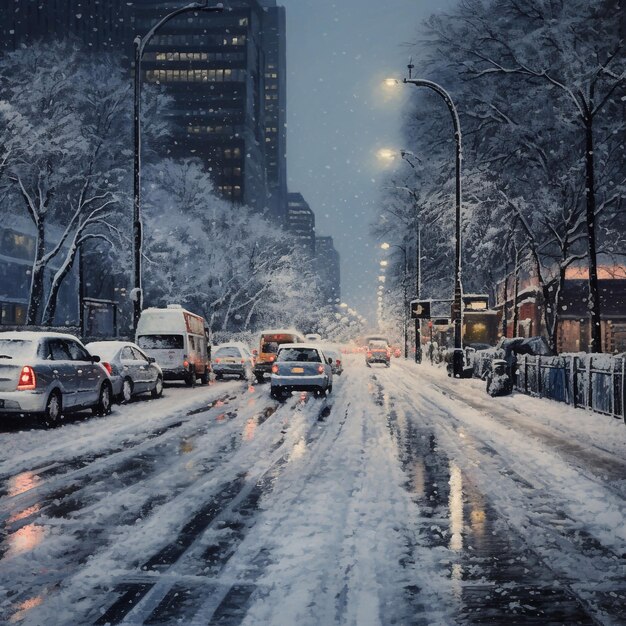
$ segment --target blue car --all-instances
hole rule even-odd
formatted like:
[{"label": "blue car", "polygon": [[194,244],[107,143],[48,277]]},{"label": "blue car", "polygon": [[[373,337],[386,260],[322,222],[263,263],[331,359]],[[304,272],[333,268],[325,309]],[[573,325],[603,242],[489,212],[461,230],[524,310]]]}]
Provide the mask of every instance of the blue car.
[{"label": "blue car", "polygon": [[294,391],[308,391],[319,397],[332,392],[333,378],[331,359],[325,355],[322,349],[314,344],[283,344],[279,349],[276,360],[272,367],[271,380],[271,397],[278,399],[282,398],[284,394]]}]

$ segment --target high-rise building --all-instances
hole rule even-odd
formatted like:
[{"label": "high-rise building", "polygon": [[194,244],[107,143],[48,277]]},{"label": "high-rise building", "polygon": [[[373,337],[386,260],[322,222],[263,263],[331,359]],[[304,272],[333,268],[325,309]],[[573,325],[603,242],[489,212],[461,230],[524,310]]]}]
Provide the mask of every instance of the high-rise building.
[{"label": "high-rise building", "polygon": [[[184,14],[171,20],[153,37],[145,52],[142,65],[145,81],[158,86],[174,101],[170,109],[171,135],[163,145],[169,154],[177,158],[197,158],[213,176],[217,191],[226,199],[263,209],[269,204],[268,193],[265,142],[265,60],[263,44],[264,9],[256,0],[231,1],[229,10],[220,14],[203,12]],[[181,4],[170,1],[135,0],[135,31],[141,34],[146,33],[161,17]]]},{"label": "high-rise building", "polygon": [[[282,224],[286,214],[286,33],[284,8],[276,5],[276,0],[230,0],[224,13],[197,12],[180,15],[163,26],[147,46],[142,63],[144,82],[157,86],[172,99],[169,115],[171,126],[170,137],[162,142],[164,153],[176,158],[197,158],[212,175],[216,189],[224,198],[262,210],[268,209]],[[109,50],[126,56],[130,71],[135,35],[143,36],[168,13],[185,5],[176,0],[37,0],[0,0],[0,21],[1,49],[13,50],[42,38],[76,37],[95,52]]]},{"label": "high-rise building", "polygon": [[315,232],[315,215],[309,205],[300,193],[288,193],[286,224],[287,230],[299,241],[302,249],[312,256],[315,254],[315,245],[316,241]]},{"label": "high-rise building", "polygon": [[284,7],[277,6],[275,0],[264,0],[265,12],[263,32],[265,55],[265,139],[267,166],[267,176],[272,212],[281,221],[285,221],[287,206],[286,123],[286,17]]},{"label": "high-rise building", "polygon": [[316,238],[316,265],[318,268],[318,272],[322,280],[322,288],[324,295],[324,300],[328,303],[333,303],[341,298],[340,256],[333,243],[333,238],[329,236],[320,236]]}]

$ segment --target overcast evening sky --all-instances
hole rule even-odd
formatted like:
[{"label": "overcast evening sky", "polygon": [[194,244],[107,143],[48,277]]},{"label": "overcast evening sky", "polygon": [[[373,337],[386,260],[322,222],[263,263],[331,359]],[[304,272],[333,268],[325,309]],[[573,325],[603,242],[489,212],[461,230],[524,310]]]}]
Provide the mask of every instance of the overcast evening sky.
[{"label": "overcast evening sky", "polygon": [[278,0],[287,8],[288,108],[288,171],[290,191],[300,191],[316,213],[316,230],[318,235],[332,235],[336,246],[341,255],[342,299],[374,321],[377,266],[381,257],[377,244],[368,237],[368,226],[376,212],[381,170],[374,155],[380,147],[405,148],[399,136],[401,97],[392,97],[379,87],[381,82],[387,75],[404,76],[410,50],[407,44],[416,41],[422,20],[432,13],[452,5],[453,0]]}]

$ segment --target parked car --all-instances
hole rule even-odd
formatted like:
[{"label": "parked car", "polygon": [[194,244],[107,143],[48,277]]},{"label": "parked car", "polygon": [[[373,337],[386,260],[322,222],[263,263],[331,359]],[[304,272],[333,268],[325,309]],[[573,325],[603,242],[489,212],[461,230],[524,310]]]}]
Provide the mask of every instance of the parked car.
[{"label": "parked car", "polygon": [[378,340],[374,340],[369,342],[365,357],[366,365],[370,368],[372,363],[381,363],[386,365],[386,367],[390,367],[390,363],[391,355],[389,347],[386,341]]},{"label": "parked car", "polygon": [[207,328],[205,320],[201,317],[183,309],[180,305],[170,304],[165,309],[148,308],[143,311],[139,320],[136,335],[136,344],[149,356],[154,357],[162,370],[164,380],[182,380],[189,386],[195,386],[198,377],[202,384],[209,384],[211,368],[210,362],[211,356],[207,336]]},{"label": "parked car", "polygon": [[112,396],[112,383],[108,372],[98,355],[92,355],[78,339],[70,335],[55,333],[18,331],[0,333],[0,414],[35,414],[41,416],[46,425],[56,426],[64,413],[89,408],[97,415],[106,415],[111,412]]},{"label": "parked car", "polygon": [[262,332],[260,339],[258,352],[255,349],[255,359],[254,374],[258,383],[263,383],[265,379],[265,374],[271,374],[272,370],[272,366],[276,359],[278,351],[281,345],[295,343],[304,343],[304,338],[301,334],[294,330],[267,330]]},{"label": "parked car", "polygon": [[163,372],[154,357],[147,356],[135,343],[120,341],[102,341],[87,344],[86,349],[93,354],[97,354],[108,363],[114,397],[120,401],[126,403],[130,402],[134,396],[144,393],[151,393],[153,398],[161,397],[163,390]]},{"label": "parked car", "polygon": [[212,368],[215,375],[218,380],[227,375],[232,375],[237,376],[242,379],[252,379],[254,364],[254,358],[249,349],[244,343],[228,343],[217,346],[213,352]]},{"label": "parked car", "polygon": [[278,352],[276,362],[272,365],[271,384],[271,397],[279,399],[286,393],[293,391],[311,391],[317,396],[322,396],[332,392],[333,380],[333,374],[330,360],[316,344],[303,344],[295,343],[282,345]]},{"label": "parked car", "polygon": [[331,366],[333,375],[341,375],[343,372],[343,368],[341,354],[339,350],[332,347],[323,346],[322,349],[326,357],[331,359]]}]

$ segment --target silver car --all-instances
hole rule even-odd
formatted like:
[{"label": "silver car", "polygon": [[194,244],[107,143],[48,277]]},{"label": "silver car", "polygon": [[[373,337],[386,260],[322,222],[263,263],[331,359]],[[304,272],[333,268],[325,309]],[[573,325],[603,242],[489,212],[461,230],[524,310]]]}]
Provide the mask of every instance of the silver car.
[{"label": "silver car", "polygon": [[272,367],[271,382],[271,396],[278,399],[282,397],[286,392],[297,391],[311,391],[317,396],[322,396],[332,392],[333,376],[330,358],[326,357],[321,348],[313,344],[282,344],[280,348],[275,362]]},{"label": "silver car", "polygon": [[331,359],[332,363],[331,364],[333,374],[339,376],[343,374],[342,356],[339,350],[335,349],[336,348],[322,347],[323,351],[326,357]]},{"label": "silver car", "polygon": [[151,393],[153,398],[161,397],[163,390],[163,372],[154,357],[148,357],[135,343],[122,341],[103,341],[90,343],[85,346],[91,354],[98,354],[109,372],[111,378],[114,397],[125,403],[130,402],[134,396],[144,393]]},{"label": "silver car", "polygon": [[217,345],[212,354],[212,369],[217,379],[221,379],[226,375],[235,375],[242,379],[252,380],[252,372],[254,365],[254,359],[248,348],[243,344],[235,343]]},{"label": "silver car", "polygon": [[110,413],[112,400],[112,383],[107,371],[100,362],[99,356],[90,354],[79,340],[69,334],[17,331],[0,333],[0,414],[37,414],[42,416],[45,423],[50,426],[57,425],[63,413],[87,408],[91,408],[96,415],[106,415]]}]

